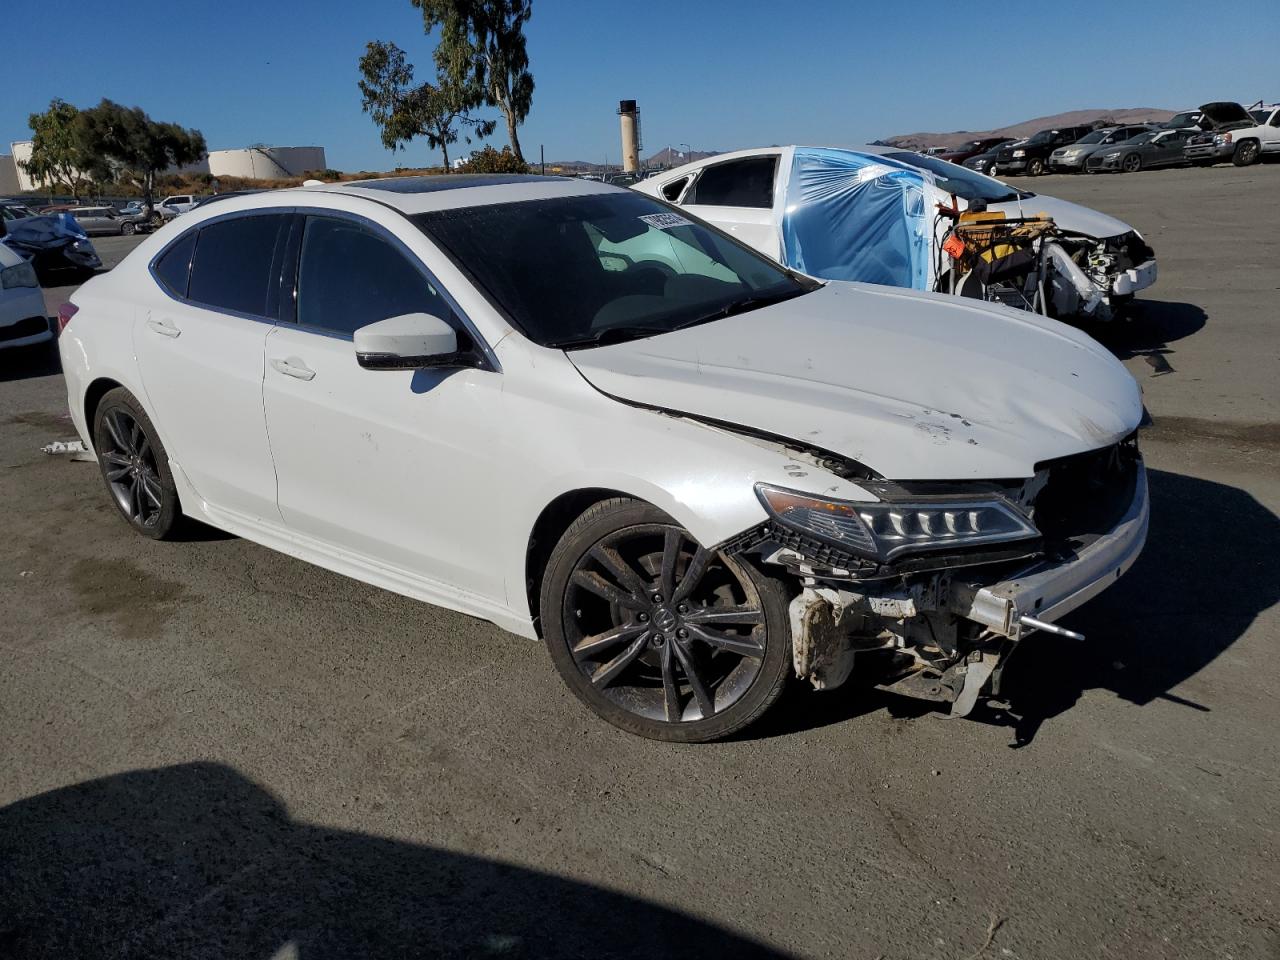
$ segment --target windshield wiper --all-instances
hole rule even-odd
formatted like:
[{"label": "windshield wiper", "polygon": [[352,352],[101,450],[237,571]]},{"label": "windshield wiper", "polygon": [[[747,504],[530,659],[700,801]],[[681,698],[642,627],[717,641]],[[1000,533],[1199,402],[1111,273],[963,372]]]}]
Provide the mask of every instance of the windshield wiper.
[{"label": "windshield wiper", "polygon": [[609,327],[589,335],[549,342],[547,346],[565,350],[619,343],[667,332],[670,328],[634,325]]},{"label": "windshield wiper", "polygon": [[772,294],[755,294],[732,301],[711,312],[680,323],[670,328],[675,331],[739,314],[794,298],[812,291],[802,287],[801,289],[783,291]]}]

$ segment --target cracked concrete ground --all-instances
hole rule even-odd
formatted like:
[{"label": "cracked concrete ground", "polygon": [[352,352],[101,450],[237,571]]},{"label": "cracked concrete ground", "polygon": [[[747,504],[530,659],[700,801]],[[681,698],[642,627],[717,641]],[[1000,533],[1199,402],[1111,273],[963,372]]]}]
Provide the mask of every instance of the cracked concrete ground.
[{"label": "cracked concrete ground", "polygon": [[[823,696],[796,689],[749,739],[698,748],[656,744],[622,735],[587,715],[562,687],[541,647],[464,616],[432,609],[225,536],[159,545],[127,534],[90,465],[41,455],[39,445],[70,434],[61,379],[39,352],[0,357],[0,488],[4,558],[0,565],[0,957],[213,957],[790,955],[850,958],[1248,958],[1280,956],[1280,747],[1277,739],[1280,624],[1280,332],[1280,165],[1022,181],[1028,188],[1093,205],[1139,226],[1160,255],[1161,277],[1131,322],[1096,331],[1140,380],[1156,424],[1144,435],[1153,499],[1152,538],[1132,573],[1069,622],[1088,642],[1035,637],[1011,665],[1012,710],[949,723],[914,703],[854,688]],[[112,263],[129,242],[97,243]]]}]

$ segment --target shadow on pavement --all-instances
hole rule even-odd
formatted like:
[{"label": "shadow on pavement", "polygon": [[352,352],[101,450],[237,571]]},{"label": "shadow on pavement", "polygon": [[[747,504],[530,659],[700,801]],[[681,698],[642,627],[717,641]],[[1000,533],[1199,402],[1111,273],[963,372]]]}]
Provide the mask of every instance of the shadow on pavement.
[{"label": "shadow on pavement", "polygon": [[1168,345],[1196,333],[1206,325],[1208,319],[1204,309],[1190,303],[1147,300],[1135,300],[1131,306],[1127,315],[1118,320],[1083,325],[1082,329],[1108,348],[1121,360],[1142,356],[1153,369],[1155,375],[1176,372],[1176,366],[1168,359],[1177,352]]},{"label": "shadow on pavement", "polygon": [[29,346],[0,349],[0,382],[9,382],[61,374],[61,367],[56,340]]},{"label": "shadow on pavement", "polygon": [[1039,633],[1025,641],[1010,662],[1005,677],[1005,691],[1015,718],[986,717],[1015,724],[1015,747],[1030,743],[1041,724],[1071,708],[1086,689],[1106,689],[1139,706],[1160,698],[1199,711],[1212,712],[1212,704],[1194,703],[1170,692],[1209,664],[1243,635],[1258,615],[1280,601],[1280,518],[1242,489],[1154,469],[1150,471],[1151,525],[1144,553],[1121,581],[1062,622],[1087,636],[1085,644]]},{"label": "shadow on pavement", "polygon": [[45,793],[0,809],[0,955],[9,959],[138,956],[319,960],[393,957],[657,957],[680,956],[779,957],[784,955],[686,915],[618,893],[552,875],[435,848],[300,823],[268,791],[225,765],[201,763],[124,773]]}]

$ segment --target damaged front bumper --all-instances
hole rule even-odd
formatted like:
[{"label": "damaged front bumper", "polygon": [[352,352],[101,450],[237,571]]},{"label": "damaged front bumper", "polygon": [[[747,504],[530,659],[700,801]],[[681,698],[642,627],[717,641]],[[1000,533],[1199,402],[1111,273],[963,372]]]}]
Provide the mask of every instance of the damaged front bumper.
[{"label": "damaged front bumper", "polygon": [[1117,581],[1133,564],[1145,544],[1149,515],[1146,472],[1139,458],[1135,466],[1129,503],[1106,534],[1078,538],[1056,548],[1051,557],[1001,564],[996,572],[985,572],[983,567],[961,568],[924,577],[837,582],[819,575],[806,577],[790,608],[795,672],[821,690],[838,687],[855,674],[866,677],[882,689],[950,705],[950,716],[967,716],[989,685],[997,688],[1004,662],[1020,642],[1037,630],[1079,637],[1055,623]]}]

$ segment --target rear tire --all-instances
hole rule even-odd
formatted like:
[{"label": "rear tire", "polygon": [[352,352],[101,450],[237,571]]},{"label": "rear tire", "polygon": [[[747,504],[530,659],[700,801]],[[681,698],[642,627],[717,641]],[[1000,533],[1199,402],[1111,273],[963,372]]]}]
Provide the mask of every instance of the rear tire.
[{"label": "rear tire", "polygon": [[171,539],[180,527],[182,518],[181,507],[166,453],[148,416],[134,396],[125,388],[117,387],[104,395],[94,412],[92,426],[93,442],[104,484],[115,506],[125,520],[136,532],[155,540]]},{"label": "rear tire", "polygon": [[1250,166],[1258,161],[1260,154],[1260,147],[1257,141],[1249,140],[1240,142],[1235,149],[1231,162],[1238,167]]},{"label": "rear tire", "polygon": [[652,739],[675,742],[706,742],[730,736],[757,720],[775,703],[792,671],[788,586],[741,558],[707,550],[669,516],[652,505],[629,498],[615,498],[593,505],[570,526],[553,550],[546,567],[539,602],[541,629],[554,665],[572,692],[598,716],[624,731]]}]

